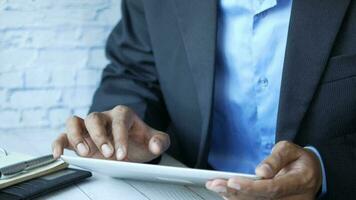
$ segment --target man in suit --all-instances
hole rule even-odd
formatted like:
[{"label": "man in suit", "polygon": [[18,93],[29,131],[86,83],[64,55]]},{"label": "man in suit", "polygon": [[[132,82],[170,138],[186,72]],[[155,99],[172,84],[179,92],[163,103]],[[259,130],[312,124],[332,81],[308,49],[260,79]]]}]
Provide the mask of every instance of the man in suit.
[{"label": "man in suit", "polygon": [[255,0],[122,0],[122,19],[110,35],[107,45],[107,55],[111,62],[103,71],[101,84],[96,92],[88,118],[71,117],[68,121],[66,133],[61,134],[53,144],[53,153],[56,158],[63,153],[63,148],[73,149],[81,156],[141,162],[157,163],[161,154],[167,150],[173,156],[191,167],[204,168],[250,173],[254,172],[265,179],[255,181],[233,178],[226,180],[213,180],[206,183],[207,188],[220,194],[227,199],[350,199],[356,190],[355,172],[356,146],[356,2],[351,0]]}]

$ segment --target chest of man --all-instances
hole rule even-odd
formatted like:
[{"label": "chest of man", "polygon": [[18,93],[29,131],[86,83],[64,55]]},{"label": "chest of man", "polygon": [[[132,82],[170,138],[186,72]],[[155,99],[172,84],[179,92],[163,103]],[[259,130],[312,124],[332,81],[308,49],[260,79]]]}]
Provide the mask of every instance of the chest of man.
[{"label": "chest of man", "polygon": [[[285,52],[277,117],[276,140],[286,139],[292,140],[303,146],[312,144],[330,138],[340,137],[351,132],[356,132],[356,127],[354,123],[356,114],[356,64],[356,3],[347,0],[337,1],[328,0],[322,2],[314,0],[301,0],[293,2],[287,42]],[[201,165],[206,159],[209,143],[211,123],[216,63],[218,14],[217,1],[213,0],[200,1],[196,0],[159,0],[155,1],[144,1],[144,12],[154,53],[157,71],[166,106],[172,121],[170,129],[181,152],[187,155],[186,162],[191,165]]]}]

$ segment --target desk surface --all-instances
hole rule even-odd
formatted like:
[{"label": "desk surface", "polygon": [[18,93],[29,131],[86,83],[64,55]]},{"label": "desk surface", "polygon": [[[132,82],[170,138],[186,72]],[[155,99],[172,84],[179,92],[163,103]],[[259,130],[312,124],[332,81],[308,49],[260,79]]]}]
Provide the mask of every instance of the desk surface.
[{"label": "desk surface", "polygon": [[[88,200],[106,200],[114,199],[137,200],[157,200],[162,199],[166,200],[183,199],[216,200],[222,199],[216,195],[209,192],[203,188],[199,188],[180,186],[165,184],[140,182],[116,179],[95,173],[93,173],[93,177],[85,181],[58,191],[39,198],[41,200],[60,200],[65,199]],[[30,134],[13,134],[2,133],[0,136],[0,147],[13,152],[29,153],[35,156],[47,154],[51,152],[51,142],[57,135]],[[165,157],[163,162],[172,162],[169,158]]]}]

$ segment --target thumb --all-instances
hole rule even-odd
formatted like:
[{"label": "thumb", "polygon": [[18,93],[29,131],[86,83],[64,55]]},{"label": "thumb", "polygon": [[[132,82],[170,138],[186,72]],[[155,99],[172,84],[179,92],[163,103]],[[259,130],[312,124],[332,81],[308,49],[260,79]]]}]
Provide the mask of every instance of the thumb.
[{"label": "thumb", "polygon": [[263,161],[258,165],[255,171],[256,175],[265,178],[273,178],[279,171],[285,167],[290,163],[296,160],[300,157],[301,153],[301,147],[298,146],[290,142],[284,141],[277,143],[273,149],[271,155],[269,156]]},{"label": "thumb", "polygon": [[170,144],[170,140],[169,135],[163,132],[158,131],[154,131],[154,132],[149,140],[148,145],[149,151],[155,155],[159,155],[166,151],[169,148]]}]

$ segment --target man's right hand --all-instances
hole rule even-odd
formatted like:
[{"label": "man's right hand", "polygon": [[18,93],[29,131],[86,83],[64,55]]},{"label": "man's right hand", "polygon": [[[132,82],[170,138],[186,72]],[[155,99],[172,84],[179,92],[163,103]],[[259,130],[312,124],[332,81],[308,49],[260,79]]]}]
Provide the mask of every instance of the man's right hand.
[{"label": "man's right hand", "polygon": [[67,122],[67,132],[62,134],[54,141],[52,146],[53,152],[53,156],[56,158],[60,157],[63,153],[64,148],[74,150],[79,156],[105,159],[120,160],[135,162],[148,162],[156,158],[168,149],[170,145],[170,140],[168,134],[154,129],[145,124],[129,107],[118,105],[114,109],[104,112],[95,112],[88,115],[86,119],[84,119],[74,116],[69,118]]}]

